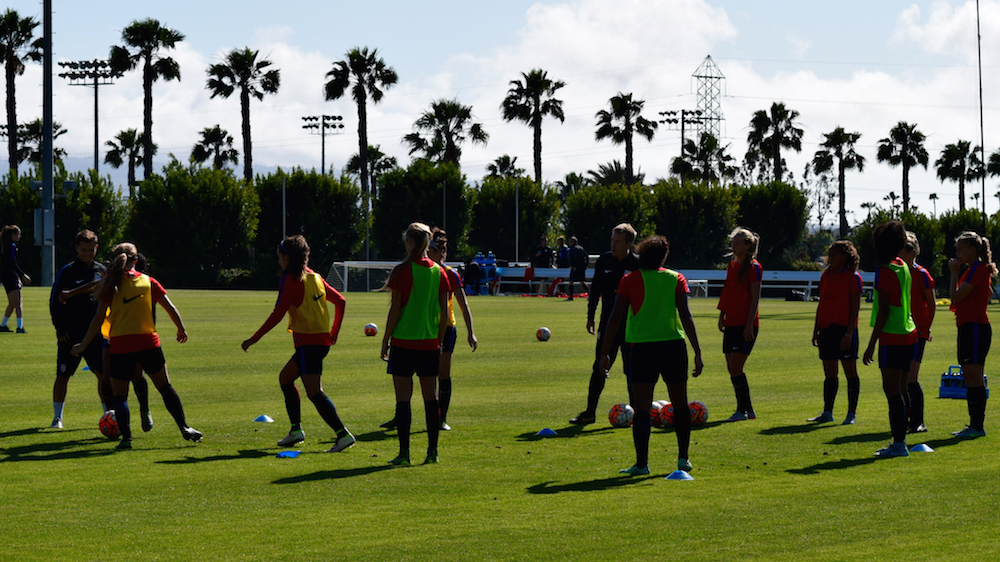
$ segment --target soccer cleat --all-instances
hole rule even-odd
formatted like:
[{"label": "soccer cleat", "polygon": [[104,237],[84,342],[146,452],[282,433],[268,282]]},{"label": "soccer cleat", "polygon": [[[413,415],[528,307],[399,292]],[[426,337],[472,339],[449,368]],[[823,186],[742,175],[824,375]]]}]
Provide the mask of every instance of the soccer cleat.
[{"label": "soccer cleat", "polygon": [[13,331],[7,326],[0,326],[0,333],[9,333]]},{"label": "soccer cleat", "polygon": [[143,432],[148,432],[152,430],[154,424],[151,416],[150,412],[147,411],[141,414],[141,424]]},{"label": "soccer cleat", "polygon": [[55,417],[52,422],[50,426],[51,429],[62,429],[63,425],[61,417]]},{"label": "soccer cleat", "polygon": [[387,462],[390,464],[397,466],[411,466],[410,460],[408,456],[400,455],[395,458]]},{"label": "soccer cleat", "polygon": [[26,330],[23,328],[17,328],[16,331],[16,333],[21,334],[26,334]]},{"label": "soccer cleat", "polygon": [[908,428],[907,433],[913,434],[918,433],[924,433],[928,431],[928,429],[925,424],[922,423],[914,427]]},{"label": "soccer cleat", "polygon": [[731,422],[746,421],[750,419],[757,419],[754,413],[752,418],[746,413],[739,411],[737,411],[724,421]]},{"label": "soccer cleat", "polygon": [[203,437],[203,433],[194,429],[190,427],[183,427],[181,431],[183,438],[190,441],[197,442],[201,441]]},{"label": "soccer cleat", "polygon": [[644,467],[640,467],[634,464],[632,467],[626,469],[622,469],[618,472],[630,476],[635,476],[646,475],[650,474],[650,469],[649,471],[648,465]]},{"label": "soccer cleat", "polygon": [[394,429],[397,427],[397,423],[395,419],[395,418],[392,419],[379,425],[380,428],[389,429]]},{"label": "soccer cleat", "polygon": [[757,419],[757,417],[755,413],[755,411],[751,410],[747,412],[746,413],[746,419],[749,420],[753,420]]},{"label": "soccer cleat", "polygon": [[976,438],[986,436],[985,429],[975,429],[970,426],[966,426],[963,430],[952,432],[952,435],[959,438]]},{"label": "soccer cleat", "polygon": [[874,454],[875,457],[880,458],[905,457],[909,456],[909,452],[904,442],[894,442],[889,445],[876,451]]},{"label": "soccer cleat", "polygon": [[442,421],[440,425],[439,429],[443,431],[450,431],[452,430],[451,426],[447,424],[448,423]]},{"label": "soccer cleat", "polygon": [[834,421],[833,413],[828,411],[823,411],[822,413],[814,417],[806,419],[808,422],[821,423],[828,423]]},{"label": "soccer cleat", "polygon": [[432,449],[428,451],[425,459],[424,464],[434,464],[438,463],[439,459],[438,457],[438,453],[436,449]]},{"label": "soccer cleat", "polygon": [[686,472],[690,472],[693,468],[692,463],[688,459],[680,458],[679,457],[677,465],[678,470],[681,470]]},{"label": "soccer cleat", "polygon": [[844,420],[841,425],[851,425],[856,423],[856,414],[852,412],[849,412]]},{"label": "soccer cleat", "polygon": [[300,430],[292,430],[283,438],[279,440],[277,444],[281,447],[290,447],[295,445],[295,444],[303,442],[305,438],[304,431]]},{"label": "soccer cleat", "polygon": [[335,453],[340,452],[352,446],[356,443],[356,439],[350,432],[345,429],[345,435],[337,439],[333,447],[328,450],[328,452]]},{"label": "soccer cleat", "polygon": [[114,448],[117,450],[132,450],[132,440],[123,440]]},{"label": "soccer cleat", "polygon": [[575,417],[570,419],[569,423],[576,425],[585,425],[592,424],[596,422],[596,414],[583,411]]}]

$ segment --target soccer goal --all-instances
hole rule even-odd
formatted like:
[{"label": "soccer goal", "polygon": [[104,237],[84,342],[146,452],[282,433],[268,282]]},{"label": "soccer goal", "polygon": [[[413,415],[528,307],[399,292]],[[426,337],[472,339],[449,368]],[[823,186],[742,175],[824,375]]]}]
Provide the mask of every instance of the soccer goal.
[{"label": "soccer goal", "polygon": [[335,261],[328,274],[327,281],[332,287],[341,292],[353,291],[360,292],[376,291],[384,287],[388,280],[392,270],[400,262],[374,261]]}]

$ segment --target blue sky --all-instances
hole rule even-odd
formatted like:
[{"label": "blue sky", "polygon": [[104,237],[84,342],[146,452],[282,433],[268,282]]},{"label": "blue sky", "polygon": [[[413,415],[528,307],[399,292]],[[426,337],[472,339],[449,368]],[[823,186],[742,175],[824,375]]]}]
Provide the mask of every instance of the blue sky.
[{"label": "blue sky", "polygon": [[[255,168],[262,172],[277,166],[319,167],[319,139],[302,131],[300,116],[328,113],[344,114],[348,133],[327,139],[326,164],[340,168],[357,148],[355,108],[348,100],[325,102],[321,93],[325,73],[350,47],[376,46],[401,80],[370,113],[369,139],[405,164],[410,158],[400,140],[433,99],[454,98],[470,106],[491,136],[488,147],[466,147],[461,165],[471,181],[483,177],[486,165],[502,154],[516,155],[519,166],[531,169],[531,132],[526,126],[500,120],[499,107],[509,82],[537,66],[568,83],[562,91],[567,122],[546,121],[543,128],[544,175],[547,182],[624,157],[623,148],[594,140],[594,113],[620,90],[644,99],[651,119],[660,111],[696,106],[691,74],[710,53],[725,75],[724,140],[738,159],[742,159],[750,114],[778,100],[799,111],[805,134],[802,154],[788,154],[788,168],[799,176],[825,133],[837,126],[862,133],[859,149],[868,160],[864,173],[848,172],[848,208],[860,213],[861,202],[879,202],[891,189],[899,194],[900,172],[875,161],[876,143],[900,119],[916,124],[927,135],[932,161],[944,145],[963,138],[978,143],[979,123],[975,43],[974,1],[898,2],[893,0],[822,2],[711,0],[445,1],[405,2],[211,1],[138,2],[53,0],[56,60],[103,58],[131,20],[153,16],[188,37],[172,55],[181,64],[182,82],[154,85],[154,137],[162,151],[186,159],[201,130],[219,123],[239,140],[238,101],[208,98],[204,70],[231,48],[258,48],[283,72],[280,92],[252,105]],[[73,161],[86,166],[93,152],[92,91],[56,80],[55,115],[69,132],[58,140]],[[982,0],[987,152],[1000,146],[997,109],[1000,1]],[[101,90],[101,143],[122,129],[141,126],[141,83],[136,72]],[[636,141],[635,161],[649,180],[668,175],[669,160],[679,152],[679,132],[660,130],[652,142]],[[957,206],[957,186],[937,182],[932,169],[912,172],[913,203],[930,212],[929,193],[939,194],[937,212]],[[18,82],[19,121],[40,116],[41,67],[33,64]],[[6,1],[23,15],[40,15],[41,1]],[[996,180],[987,181],[988,211],[997,210]]]}]

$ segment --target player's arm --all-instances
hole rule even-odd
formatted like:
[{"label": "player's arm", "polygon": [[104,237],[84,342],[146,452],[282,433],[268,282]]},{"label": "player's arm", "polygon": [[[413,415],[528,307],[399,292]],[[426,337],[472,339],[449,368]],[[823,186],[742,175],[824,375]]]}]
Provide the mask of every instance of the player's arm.
[{"label": "player's arm", "polygon": [[861,292],[859,291],[850,295],[848,304],[849,308],[848,325],[840,345],[840,350],[845,350],[851,347],[854,333],[858,321],[860,308]]},{"label": "player's arm", "polygon": [[400,316],[402,305],[402,294],[397,290],[390,289],[391,293],[390,309],[388,315],[381,348],[380,356],[384,361],[388,361],[390,341],[392,334]]},{"label": "player's arm", "polygon": [[951,274],[949,286],[949,293],[953,305],[958,304],[964,300],[971,292],[974,288],[972,284],[968,282],[961,283],[959,287],[960,276],[959,271],[961,264],[957,258],[951,258],[948,264]]},{"label": "player's arm", "polygon": [[928,333],[934,320],[936,312],[936,300],[933,289],[926,287],[922,291],[928,317]]},{"label": "player's arm", "polygon": [[876,288],[880,304],[879,308],[867,348],[864,354],[863,361],[864,365],[870,365],[873,361],[873,357],[876,343],[889,317],[889,296],[883,289]]},{"label": "player's arm", "polygon": [[820,331],[819,324],[820,308],[821,304],[818,304],[816,310],[814,322],[814,328],[812,336],[812,345],[817,348],[819,344],[819,333]]},{"label": "player's arm", "polygon": [[694,369],[692,373],[692,377],[698,377],[702,372],[704,367],[699,340],[691,311],[690,310],[687,294],[679,284],[675,298],[676,306],[680,320],[694,352]]},{"label": "player's arm", "polygon": [[[620,324],[623,320],[630,304],[628,296],[623,294],[617,294],[610,318],[606,327],[607,333],[612,334],[616,334]],[[604,338],[600,354],[601,368],[607,378],[610,367],[610,359],[609,354],[614,338],[609,337]]]},{"label": "player's arm", "polygon": [[335,289],[328,284],[324,279],[323,281],[326,293],[326,300],[334,305],[335,312],[330,334],[332,343],[336,343],[345,313],[346,301],[345,297]]},{"label": "player's arm", "polygon": [[83,340],[73,346],[71,352],[74,356],[78,356],[90,345],[100,332],[103,323],[107,314],[108,305],[104,302],[100,302],[94,317]]},{"label": "player's arm", "polygon": [[604,282],[604,268],[600,258],[599,258],[595,266],[587,303],[588,308],[587,313],[587,323],[586,325],[588,333],[595,334],[595,322],[596,310],[602,294]]},{"label": "player's arm", "polygon": [[460,308],[462,312],[463,318],[467,328],[468,342],[474,352],[478,346],[478,341],[475,335],[471,313],[464,290],[459,286],[454,294]]},{"label": "player's arm", "polygon": [[166,294],[161,294],[157,299],[157,303],[161,305],[166,311],[177,328],[176,339],[179,343],[185,343],[188,338],[183,322],[178,310]]},{"label": "player's arm", "polygon": [[753,341],[755,337],[754,330],[754,322],[757,316],[758,307],[761,293],[761,281],[757,280],[750,283],[750,301],[744,333],[744,341]]},{"label": "player's arm", "polygon": [[290,290],[286,291],[283,285],[278,299],[272,312],[259,329],[249,338],[243,341],[241,345],[242,349],[246,352],[250,346],[258,342],[261,338],[278,324],[286,314],[291,305],[293,298]]}]

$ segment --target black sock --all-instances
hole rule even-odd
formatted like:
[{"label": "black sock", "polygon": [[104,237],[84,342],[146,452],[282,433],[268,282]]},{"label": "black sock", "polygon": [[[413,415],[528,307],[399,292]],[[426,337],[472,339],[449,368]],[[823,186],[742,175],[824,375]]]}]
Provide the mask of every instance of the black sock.
[{"label": "black sock", "polygon": [[399,455],[408,458],[410,449],[411,408],[409,402],[397,402],[395,416],[397,433],[399,440]]},{"label": "black sock", "polygon": [[910,428],[916,428],[924,423],[924,397],[921,385],[917,382],[908,383],[908,392],[910,399],[909,415],[908,416]]},{"label": "black sock", "polygon": [[889,423],[892,436],[893,442],[905,442],[906,430],[906,414],[905,403],[902,393],[887,397],[889,412],[888,410]]},{"label": "black sock", "polygon": [[172,387],[173,386],[169,384],[159,389],[164,403],[169,413],[171,414],[180,429],[187,427],[184,410],[181,402],[176,392]]},{"label": "black sock", "polygon": [[836,398],[839,388],[839,379],[835,377],[828,377],[824,379],[823,391],[824,403],[824,411],[828,412],[832,412],[833,410]]},{"label": "black sock", "polygon": [[635,465],[639,467],[646,467],[648,463],[649,440],[651,431],[650,426],[650,412],[641,410],[635,412],[633,420],[632,433],[636,455],[636,461]]},{"label": "black sock", "polygon": [[674,429],[678,444],[678,457],[688,459],[689,451],[691,427],[691,415],[690,410],[686,404],[674,405]]},{"label": "black sock", "polygon": [[985,412],[987,401],[987,393],[985,387],[974,387],[968,388],[967,395],[968,409],[970,417],[970,425],[973,429],[980,430],[984,430]]},{"label": "black sock", "polygon": [[144,417],[149,411],[149,387],[148,382],[145,377],[140,375],[139,377],[133,380],[133,385],[137,399],[138,399],[140,407],[140,412]]},{"label": "black sock", "polygon": [[596,411],[599,400],[605,386],[607,378],[604,374],[597,369],[594,369],[589,382],[587,408],[586,412],[591,415],[596,415]]},{"label": "black sock", "polygon": [[119,431],[123,440],[132,440],[132,435],[130,425],[130,413],[126,395],[116,395],[113,399],[113,409],[115,410],[116,418],[119,427]]},{"label": "black sock", "polygon": [[452,391],[452,378],[447,378],[439,379],[439,392],[440,414],[440,420],[443,424],[446,421],[451,399]]},{"label": "black sock", "polygon": [[428,452],[437,450],[438,446],[441,419],[440,414],[440,406],[438,400],[424,401],[425,411],[425,419],[427,426],[429,440],[428,445]]},{"label": "black sock", "polygon": [[860,391],[860,377],[847,378],[848,409],[848,412],[856,414]]},{"label": "black sock", "polygon": [[100,384],[100,397],[106,409],[114,409],[114,395],[110,381],[102,381]]},{"label": "black sock", "polygon": [[344,425],[338,415],[334,404],[324,392],[320,391],[309,397],[318,412],[327,424],[339,435],[341,431],[345,429]]},{"label": "black sock", "polygon": [[281,384],[280,387],[284,396],[286,410],[291,425],[292,431],[301,431],[301,404],[299,392],[293,382]]},{"label": "black sock", "polygon": [[734,388],[737,402],[737,411],[744,412],[748,412],[753,411],[747,379],[745,373],[743,373],[736,377],[731,377],[731,382]]}]

